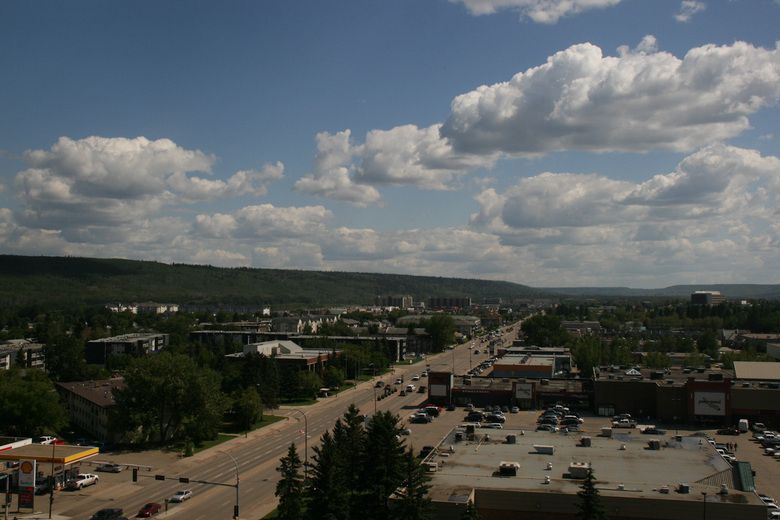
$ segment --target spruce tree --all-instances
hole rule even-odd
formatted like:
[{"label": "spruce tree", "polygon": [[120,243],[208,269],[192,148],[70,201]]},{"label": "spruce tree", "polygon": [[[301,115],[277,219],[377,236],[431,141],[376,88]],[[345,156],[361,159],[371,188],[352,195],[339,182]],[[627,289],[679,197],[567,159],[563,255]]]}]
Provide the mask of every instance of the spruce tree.
[{"label": "spruce tree", "polygon": [[592,468],[589,468],[587,475],[581,486],[581,491],[577,493],[580,500],[578,506],[578,513],[577,518],[581,520],[606,520],[606,516],[600,499],[600,495],[595,485],[595,478],[593,474]]},{"label": "spruce tree", "polygon": [[401,430],[398,416],[386,411],[374,415],[366,429],[365,440],[365,453],[363,469],[363,479],[366,491],[363,497],[363,503],[364,519],[381,520],[389,520],[393,518],[390,514],[389,508],[390,496],[399,486],[403,482],[404,476],[403,468],[404,448],[400,439]]},{"label": "spruce tree", "polygon": [[365,490],[365,486],[362,478],[364,457],[365,439],[364,419],[355,405],[351,404],[344,416],[336,422],[333,433],[339,467],[343,468],[342,476],[344,485],[347,491],[347,499],[349,514],[348,518],[358,518],[362,517],[361,504],[361,497]]},{"label": "spruce tree", "polygon": [[391,501],[391,517],[396,518],[401,518],[405,520],[426,520],[430,518],[431,503],[427,495],[429,479],[426,474],[424,469],[411,451],[406,451],[403,456],[402,467],[404,478],[395,495],[395,500]]},{"label": "spruce tree", "polygon": [[314,448],[313,464],[309,473],[311,482],[308,492],[309,496],[308,518],[312,520],[347,520],[349,512],[347,500],[348,496],[346,487],[344,483],[344,468],[339,457],[333,436],[329,431],[322,434],[320,446]]},{"label": "spruce tree", "polygon": [[280,465],[276,470],[281,474],[281,478],[276,487],[275,495],[279,498],[278,513],[279,520],[302,520],[302,501],[303,481],[300,471],[302,464],[294,444],[291,442],[287,456],[280,459]]},{"label": "spruce tree", "polygon": [[461,515],[461,520],[481,520],[477,509],[473,501],[469,500],[462,516]]}]

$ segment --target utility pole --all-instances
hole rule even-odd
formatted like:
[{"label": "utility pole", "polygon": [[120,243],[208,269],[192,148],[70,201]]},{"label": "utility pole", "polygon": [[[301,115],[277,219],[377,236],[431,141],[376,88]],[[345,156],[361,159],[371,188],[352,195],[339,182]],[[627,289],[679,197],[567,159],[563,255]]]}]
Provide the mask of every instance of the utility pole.
[{"label": "utility pole", "polygon": [[299,409],[293,409],[292,412],[299,413],[303,416],[304,420],[304,448],[305,452],[304,473],[304,482],[307,482],[308,460],[308,426],[306,413]]}]

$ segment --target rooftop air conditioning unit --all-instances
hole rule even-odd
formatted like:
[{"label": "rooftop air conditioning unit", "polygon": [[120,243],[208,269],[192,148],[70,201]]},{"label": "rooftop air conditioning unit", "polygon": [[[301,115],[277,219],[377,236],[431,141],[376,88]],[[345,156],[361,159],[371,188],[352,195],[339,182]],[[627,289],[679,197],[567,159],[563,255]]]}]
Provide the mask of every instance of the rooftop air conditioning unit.
[{"label": "rooftop air conditioning unit", "polygon": [[429,461],[424,463],[425,470],[428,472],[436,472],[438,469],[438,463],[433,461]]},{"label": "rooftop air conditioning unit", "polygon": [[581,462],[571,462],[569,465],[568,471],[570,478],[575,479],[582,479],[587,478],[588,472],[590,468],[589,463]]},{"label": "rooftop air conditioning unit", "polygon": [[690,491],[690,486],[686,483],[680,483],[678,487],[678,492],[682,494],[688,494]]},{"label": "rooftop air conditioning unit", "polygon": [[499,476],[516,476],[520,466],[519,462],[507,461],[501,461],[499,465]]}]

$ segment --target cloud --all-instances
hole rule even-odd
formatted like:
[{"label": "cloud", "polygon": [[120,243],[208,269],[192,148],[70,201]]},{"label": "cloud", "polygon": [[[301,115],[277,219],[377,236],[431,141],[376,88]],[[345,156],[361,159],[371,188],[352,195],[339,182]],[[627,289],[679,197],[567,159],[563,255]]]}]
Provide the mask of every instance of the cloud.
[{"label": "cloud", "polygon": [[514,10],[520,13],[521,17],[526,17],[538,23],[555,24],[561,17],[577,14],[589,10],[617,5],[622,0],[449,0],[454,3],[462,3],[472,15],[484,15],[493,14],[500,10]]},{"label": "cloud", "polygon": [[471,216],[470,225],[476,231],[494,234],[502,244],[524,252],[530,265],[536,265],[547,279],[554,272],[565,269],[583,284],[589,279],[612,284],[623,275],[635,286],[646,280],[674,275],[678,281],[696,275],[692,266],[716,279],[745,280],[745,272],[736,267],[742,265],[766,271],[767,266],[757,266],[779,256],[776,248],[777,208],[780,203],[780,158],[761,155],[758,151],[719,144],[714,144],[701,149],[683,159],[672,172],[656,175],[637,183],[611,179],[602,175],[546,172],[519,181],[501,194],[494,189],[485,190],[476,197],[480,210]]},{"label": "cloud", "polygon": [[682,23],[688,22],[696,14],[705,10],[707,5],[704,2],[696,0],[682,0],[679,10],[674,16],[675,20]]},{"label": "cloud", "polygon": [[644,152],[652,150],[689,151],[736,136],[750,126],[748,116],[764,107],[776,105],[780,99],[780,48],[768,49],[741,42],[723,46],[706,45],[689,50],[682,59],[659,50],[655,36],[646,35],[633,49],[622,45],[615,56],[605,56],[599,47],[590,43],[576,44],[549,57],[545,63],[518,73],[508,81],[479,87],[454,98],[446,122],[422,128],[412,124],[368,131],[362,142],[353,142],[350,130],[317,133],[317,153],[313,172],[295,182],[296,191],[346,201],[362,206],[380,202],[380,186],[415,186],[422,189],[443,190],[459,188],[465,176],[481,169],[491,169],[500,158],[536,156],[556,151],[621,152]]},{"label": "cloud", "polygon": [[284,174],[284,165],[281,161],[274,164],[267,164],[259,170],[240,170],[230,177],[227,181],[206,179],[201,177],[189,176],[182,172],[175,172],[168,177],[166,183],[170,189],[187,201],[209,200],[221,198],[247,195],[262,196],[267,194],[267,183],[282,178]]},{"label": "cloud", "polygon": [[600,48],[590,43],[574,45],[550,57],[545,64],[520,72],[508,81],[478,88],[454,98],[448,118],[440,132],[458,153],[522,155],[564,150],[607,151],[688,150],[737,135],[750,126],[747,116],[763,107],[776,104],[780,96],[780,53],[777,48],[768,50],[740,42],[725,46],[707,45],[692,49],[681,59],[658,50],[654,37],[645,37],[635,49],[620,47],[618,56],[604,56]]},{"label": "cloud", "polygon": [[250,239],[271,239],[301,237],[321,234],[325,229],[325,221],[330,220],[333,216],[331,211],[321,206],[289,207],[277,207],[271,204],[264,204],[243,207],[232,214],[225,214],[219,213],[212,215],[201,214],[197,215],[193,227],[194,231],[207,237]]},{"label": "cloud", "polygon": [[294,184],[294,189],[303,193],[345,201],[360,206],[366,206],[379,202],[381,197],[378,191],[371,186],[358,184],[353,179],[354,166],[351,164],[352,158],[360,150],[354,148],[350,142],[350,129],[334,134],[323,132],[316,134],[317,150],[314,172],[301,178]]}]

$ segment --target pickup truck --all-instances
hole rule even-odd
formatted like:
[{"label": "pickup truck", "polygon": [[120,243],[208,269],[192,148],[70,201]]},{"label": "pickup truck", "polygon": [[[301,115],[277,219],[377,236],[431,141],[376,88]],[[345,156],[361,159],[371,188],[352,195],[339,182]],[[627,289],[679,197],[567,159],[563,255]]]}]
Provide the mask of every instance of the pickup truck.
[{"label": "pickup truck", "polygon": [[631,419],[623,418],[625,419],[620,419],[612,422],[612,428],[634,428],[637,426],[637,422]]},{"label": "pickup truck", "polygon": [[94,474],[78,474],[75,478],[68,480],[66,484],[66,488],[72,490],[79,490],[84,487],[97,484],[99,480],[98,476]]}]

